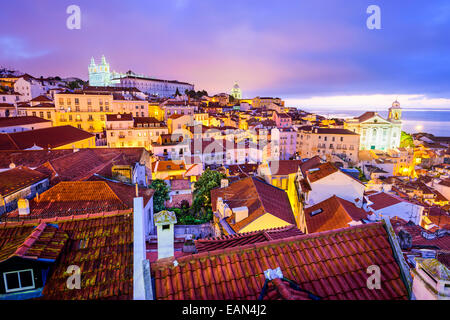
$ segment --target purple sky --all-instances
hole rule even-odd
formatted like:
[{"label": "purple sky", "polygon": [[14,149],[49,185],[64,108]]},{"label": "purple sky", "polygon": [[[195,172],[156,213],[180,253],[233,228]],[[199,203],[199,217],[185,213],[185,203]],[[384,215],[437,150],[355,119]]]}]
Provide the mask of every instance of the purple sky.
[{"label": "purple sky", "polygon": [[[206,89],[209,93],[227,92],[237,80],[245,96],[270,95],[300,99],[315,96],[370,95],[425,95],[427,99],[443,98],[446,106],[450,97],[450,4],[446,1],[364,1],[296,0],[292,1],[200,0],[128,1],[70,1],[20,0],[2,3],[0,14],[0,65],[11,67],[36,76],[45,75],[75,76],[87,80],[87,67],[92,55],[98,61],[103,53],[113,69],[122,72],[129,70],[160,78],[187,81],[195,84],[197,89]],[[367,8],[371,3],[381,7],[381,30],[370,30],[366,28]],[[67,8],[71,3],[81,7],[81,30],[66,29]]]}]

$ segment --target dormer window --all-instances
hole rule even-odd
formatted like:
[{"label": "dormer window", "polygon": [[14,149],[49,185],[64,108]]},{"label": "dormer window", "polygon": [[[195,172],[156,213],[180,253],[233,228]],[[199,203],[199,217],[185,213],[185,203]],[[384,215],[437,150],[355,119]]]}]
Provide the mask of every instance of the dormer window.
[{"label": "dormer window", "polygon": [[35,288],[34,277],[32,269],[27,269],[25,270],[7,272],[3,273],[5,288],[6,293],[8,293],[26,290],[33,289]]}]

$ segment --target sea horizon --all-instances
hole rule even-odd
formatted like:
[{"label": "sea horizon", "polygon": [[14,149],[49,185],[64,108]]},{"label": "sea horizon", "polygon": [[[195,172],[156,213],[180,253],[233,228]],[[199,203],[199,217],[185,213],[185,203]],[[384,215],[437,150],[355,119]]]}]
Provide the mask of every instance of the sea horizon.
[{"label": "sea horizon", "polygon": [[[450,129],[448,124],[450,123],[450,109],[442,109],[406,108],[402,108],[402,130],[410,134],[422,132],[432,134],[436,136],[450,136]],[[379,113],[382,117],[386,118],[388,115],[387,109],[382,110],[374,108],[373,110],[366,110],[364,111],[352,109],[343,109],[333,110],[333,108],[329,108],[325,109],[324,107],[317,108],[311,107],[300,107],[299,109],[317,114],[329,118],[348,118],[357,117],[367,111],[374,111]]]}]

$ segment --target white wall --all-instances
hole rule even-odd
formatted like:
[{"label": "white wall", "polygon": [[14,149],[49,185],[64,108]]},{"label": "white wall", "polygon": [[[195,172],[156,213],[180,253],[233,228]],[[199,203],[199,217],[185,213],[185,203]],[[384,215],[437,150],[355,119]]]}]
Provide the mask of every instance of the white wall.
[{"label": "white wall", "polygon": [[380,217],[380,215],[392,217],[398,216],[406,221],[412,221],[419,226],[423,212],[424,207],[408,202],[401,202],[394,205],[378,210],[373,210],[378,217]]},{"label": "white wall", "polygon": [[354,200],[358,198],[362,202],[365,186],[352,178],[343,173],[339,171],[310,184],[312,189],[309,193],[306,206],[311,206],[329,198],[335,195],[339,197],[354,203]]}]

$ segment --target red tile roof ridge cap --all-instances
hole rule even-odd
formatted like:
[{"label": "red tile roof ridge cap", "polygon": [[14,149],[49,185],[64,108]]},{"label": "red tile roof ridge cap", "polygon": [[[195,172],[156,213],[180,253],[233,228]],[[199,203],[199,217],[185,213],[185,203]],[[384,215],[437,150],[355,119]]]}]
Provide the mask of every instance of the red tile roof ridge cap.
[{"label": "red tile roof ridge cap", "polygon": [[[270,247],[280,244],[297,241],[305,241],[313,239],[328,237],[331,234],[338,234],[355,232],[355,230],[364,229],[372,229],[382,227],[387,237],[387,233],[383,226],[384,220],[370,223],[331,230],[320,232],[293,236],[280,239],[270,240],[265,242],[253,243],[235,247],[221,248],[196,254],[182,256],[177,259],[178,264],[184,264],[207,257],[214,257],[222,255],[226,255],[239,252],[255,250],[259,248]],[[170,266],[160,260],[160,263],[155,266],[156,268],[161,267],[166,268],[168,267],[175,268],[175,266]]]},{"label": "red tile roof ridge cap", "polygon": [[33,229],[31,233],[27,236],[23,242],[10,257],[12,256],[16,256],[25,257],[27,252],[36,241],[48,225],[45,223],[41,223]]},{"label": "red tile roof ridge cap", "polygon": [[91,213],[80,215],[72,215],[64,217],[40,218],[18,221],[20,222],[12,221],[8,221],[4,223],[0,223],[0,229],[3,228],[23,226],[30,225],[32,226],[43,223],[58,222],[76,221],[81,220],[86,220],[100,218],[105,217],[120,216],[134,213],[133,212],[133,209],[126,209],[106,212],[108,211],[98,213],[94,213],[90,214]]},{"label": "red tile roof ridge cap", "polygon": [[254,236],[256,234],[281,233],[297,227],[294,225],[288,225],[286,226],[276,227],[268,229],[264,229],[260,230],[252,231],[241,233],[237,233],[230,235],[224,235],[217,237],[211,237],[195,240],[200,242],[209,241],[220,241],[241,238]]}]

